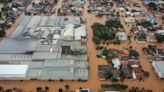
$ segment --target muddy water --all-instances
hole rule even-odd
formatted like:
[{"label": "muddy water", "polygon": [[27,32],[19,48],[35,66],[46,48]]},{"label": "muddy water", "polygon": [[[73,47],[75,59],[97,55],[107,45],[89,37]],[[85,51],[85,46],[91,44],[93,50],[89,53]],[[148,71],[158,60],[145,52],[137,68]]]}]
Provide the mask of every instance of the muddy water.
[{"label": "muddy water", "polygon": [[[95,22],[99,22],[103,23],[105,21],[106,17],[100,18],[95,18],[95,15],[93,14],[88,14],[87,11],[88,2],[85,6],[84,17],[86,18],[87,22],[86,24],[88,37],[88,46],[89,64],[89,75],[90,79],[86,82],[81,83],[83,82],[71,81],[65,81],[61,82],[57,81],[53,82],[43,81],[22,81],[24,82],[16,81],[0,81],[0,86],[2,86],[6,88],[18,87],[23,89],[23,92],[30,92],[31,90],[34,92],[36,87],[40,86],[44,87],[45,86],[49,86],[50,88],[50,92],[57,92],[58,87],[59,88],[63,88],[64,90],[64,85],[67,84],[69,84],[71,89],[75,90],[76,89],[81,87],[86,88],[90,88],[91,90],[91,92],[99,92],[100,87],[101,83],[111,83],[111,81],[99,81],[98,76],[98,67],[96,66],[103,64],[107,64],[105,60],[96,58],[96,52],[94,43],[92,41],[93,31],[92,33],[91,25]],[[140,54],[140,58],[141,64],[145,70],[149,72],[150,73],[150,77],[144,80],[144,83],[142,80],[141,82],[132,80],[126,80],[122,83],[124,83],[130,86],[128,87],[136,86],[141,88],[150,89],[154,91],[155,92],[161,92],[163,91],[160,91],[164,89],[164,80],[162,80],[158,79],[158,78],[154,72],[152,67],[147,61],[147,56],[142,53],[142,47],[146,46],[146,44],[137,44],[133,39],[131,45],[138,50]],[[124,42],[120,45],[110,45],[106,47],[110,48],[114,48],[121,49],[122,47],[126,47],[128,46],[128,42]],[[125,25],[124,26],[125,29],[128,33],[130,29],[131,28]],[[161,44],[157,44],[158,46],[162,48],[162,46]],[[122,17],[121,20],[121,21],[124,25]]]}]

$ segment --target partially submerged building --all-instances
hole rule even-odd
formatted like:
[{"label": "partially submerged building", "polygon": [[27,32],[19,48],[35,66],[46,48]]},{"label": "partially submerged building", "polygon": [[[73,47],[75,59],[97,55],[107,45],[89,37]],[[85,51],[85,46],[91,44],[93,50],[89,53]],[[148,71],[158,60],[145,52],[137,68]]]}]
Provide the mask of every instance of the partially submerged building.
[{"label": "partially submerged building", "polygon": [[[0,44],[0,80],[31,80],[29,79],[45,80],[88,80],[88,60],[86,42],[87,37],[86,36],[86,31],[85,26],[80,24],[80,19],[72,18],[74,17],[68,17],[68,18],[57,16],[59,17],[49,16],[25,16],[20,23],[9,37],[4,39]],[[68,25],[72,25],[70,29],[65,28],[70,26]],[[67,36],[71,36],[71,39],[68,40]],[[4,71],[7,69],[7,72]]]}]

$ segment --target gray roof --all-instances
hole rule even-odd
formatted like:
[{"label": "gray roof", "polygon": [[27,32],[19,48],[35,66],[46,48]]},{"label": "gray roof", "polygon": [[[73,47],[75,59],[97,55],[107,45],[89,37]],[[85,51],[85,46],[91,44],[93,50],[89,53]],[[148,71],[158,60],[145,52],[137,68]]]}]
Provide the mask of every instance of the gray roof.
[{"label": "gray roof", "polygon": [[34,51],[38,43],[38,40],[36,39],[11,39],[7,38],[3,40],[2,41],[0,44],[0,53],[24,53],[28,51]]},{"label": "gray roof", "polygon": [[24,17],[23,17],[20,23],[15,29],[11,35],[10,38],[17,38],[21,36],[25,33],[29,33],[29,34],[34,32],[36,28],[36,27],[41,26],[49,26],[47,25],[56,26],[62,26],[62,27],[68,24],[80,25],[80,19],[78,18],[71,17],[67,17],[67,21],[65,17],[61,16],[56,16],[58,17],[52,16],[26,16]]},{"label": "gray roof", "polygon": [[30,16],[27,16],[23,17],[23,18],[20,23],[12,33],[10,37],[10,38],[14,38],[18,37],[21,33],[25,31],[26,30],[24,30],[26,26],[27,26],[30,21],[32,17]]},{"label": "gray roof", "polygon": [[164,74],[164,61],[157,61],[159,62],[155,62],[155,64],[159,71],[163,74]]}]

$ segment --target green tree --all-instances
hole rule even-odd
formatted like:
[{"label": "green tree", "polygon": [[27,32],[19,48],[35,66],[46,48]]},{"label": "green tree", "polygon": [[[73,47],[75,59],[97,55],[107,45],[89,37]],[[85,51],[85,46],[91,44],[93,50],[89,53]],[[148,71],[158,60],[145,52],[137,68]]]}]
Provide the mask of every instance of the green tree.
[{"label": "green tree", "polygon": [[110,69],[106,72],[107,78],[107,79],[111,79],[113,76],[112,70]]},{"label": "green tree", "polygon": [[133,88],[129,89],[129,92],[142,92],[142,90],[137,87],[131,87]]},{"label": "green tree", "polygon": [[70,88],[68,84],[66,86],[65,84],[65,89],[68,90]]},{"label": "green tree", "polygon": [[59,87],[58,92],[63,92],[63,90],[64,89],[60,88]]},{"label": "green tree", "polygon": [[158,10],[157,9],[157,5],[154,3],[152,2],[147,5],[154,11]]},{"label": "green tree", "polygon": [[101,39],[99,37],[95,36],[93,36],[93,42],[98,45],[99,43],[100,45]]},{"label": "green tree", "polygon": [[151,22],[147,21],[143,21],[136,24],[142,26],[145,28],[149,28],[153,26]]},{"label": "green tree", "polygon": [[132,57],[138,58],[139,57],[139,53],[135,50],[130,50],[129,52],[129,56]]},{"label": "green tree", "polygon": [[158,42],[160,42],[160,43],[164,41],[164,35],[160,34],[155,34],[155,36]]},{"label": "green tree", "polygon": [[114,28],[112,27],[117,28],[122,28],[123,27],[121,23],[118,19],[109,19],[111,20],[107,20],[105,23],[105,25],[109,28]]}]

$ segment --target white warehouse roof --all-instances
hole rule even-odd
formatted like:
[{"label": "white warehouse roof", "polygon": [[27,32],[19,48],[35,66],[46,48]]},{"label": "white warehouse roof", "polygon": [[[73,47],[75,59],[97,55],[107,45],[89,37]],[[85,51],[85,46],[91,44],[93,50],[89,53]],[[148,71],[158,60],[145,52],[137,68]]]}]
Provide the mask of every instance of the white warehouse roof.
[{"label": "white warehouse roof", "polygon": [[63,39],[66,40],[73,40],[74,32],[74,25],[73,24],[69,24],[65,26],[65,31],[63,35]]},{"label": "white warehouse roof", "polygon": [[17,77],[22,78],[26,77],[26,74],[28,69],[28,65],[0,65],[0,77],[5,77],[3,78],[9,77],[9,78],[13,77]]},{"label": "white warehouse roof", "polygon": [[75,40],[81,40],[81,37],[84,36],[86,37],[86,30],[85,25],[83,25],[81,26],[77,28],[76,27],[74,34],[75,32]]}]

